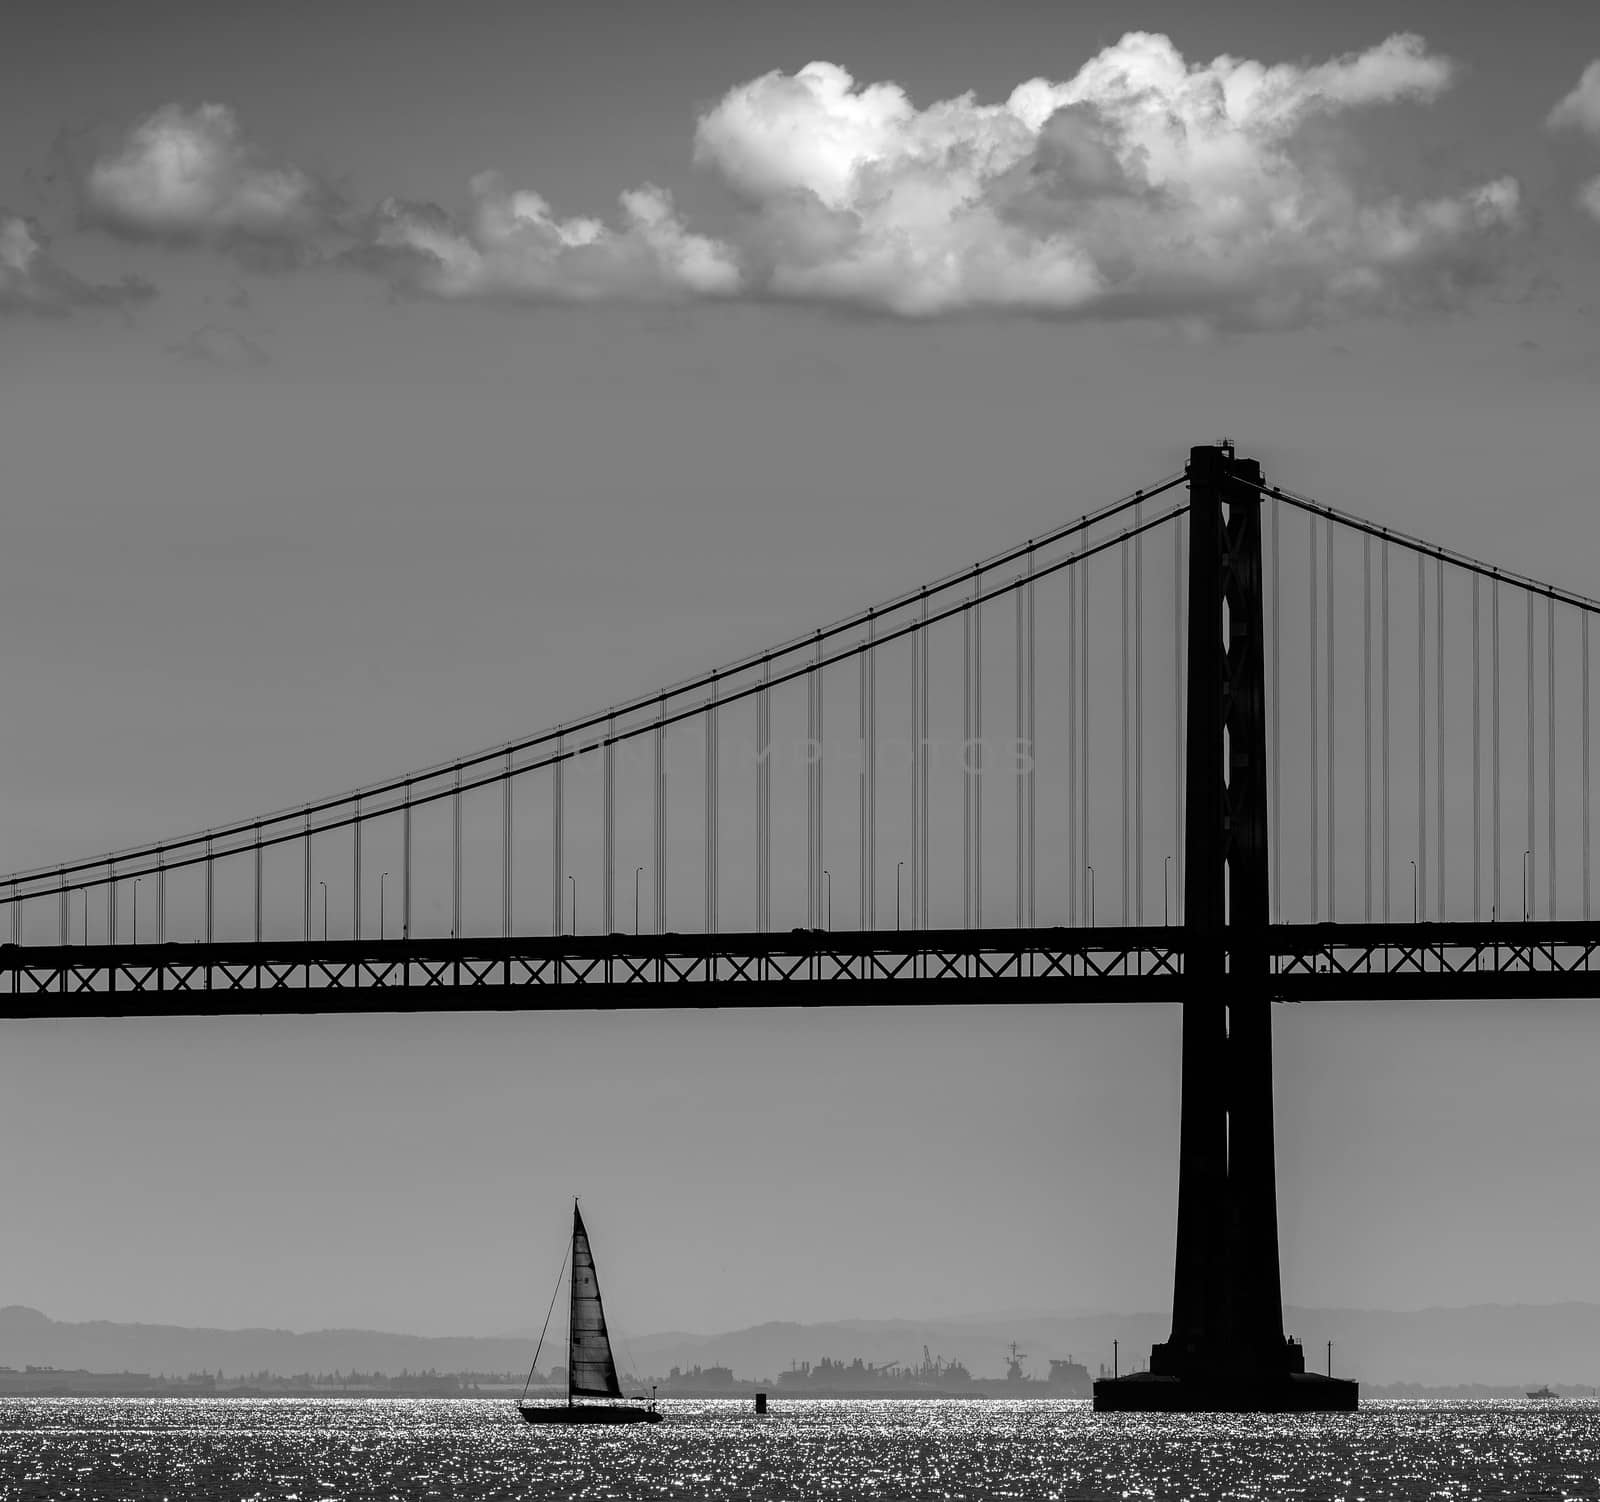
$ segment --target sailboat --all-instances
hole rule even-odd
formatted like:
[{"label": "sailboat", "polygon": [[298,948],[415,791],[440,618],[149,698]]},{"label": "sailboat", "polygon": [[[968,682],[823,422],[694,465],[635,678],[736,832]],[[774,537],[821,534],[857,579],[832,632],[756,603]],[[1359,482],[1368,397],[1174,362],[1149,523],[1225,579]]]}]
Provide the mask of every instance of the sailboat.
[{"label": "sailboat", "polygon": [[[529,1402],[527,1395],[545,1336],[542,1331],[531,1372],[518,1405],[523,1420],[530,1424],[559,1423],[619,1424],[661,1422],[653,1401],[645,1406],[610,1403],[580,1406],[578,1398],[616,1399],[623,1396],[611,1347],[589,1238],[575,1199],[570,1253],[571,1271],[566,1405]],[[551,1299],[552,1311],[560,1284],[558,1275],[557,1288]]]}]

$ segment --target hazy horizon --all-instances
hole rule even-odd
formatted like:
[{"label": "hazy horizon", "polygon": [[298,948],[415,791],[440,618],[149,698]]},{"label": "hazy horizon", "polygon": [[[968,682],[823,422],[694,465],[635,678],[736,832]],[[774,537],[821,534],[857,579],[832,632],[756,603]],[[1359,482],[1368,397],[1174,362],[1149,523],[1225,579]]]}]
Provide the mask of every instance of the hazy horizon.
[{"label": "hazy horizon", "polygon": [[[835,1328],[901,1326],[923,1327],[1114,1319],[1170,1319],[1170,1308],[1154,1307],[1148,1309],[1012,1310],[974,1311],[940,1315],[853,1315],[804,1320],[767,1320],[725,1329],[650,1328],[627,1332],[631,1340],[684,1338],[709,1341],[767,1327]],[[428,1340],[453,1339],[480,1341],[536,1341],[540,1326],[536,1323],[520,1328],[426,1333],[412,1330],[341,1326],[215,1326],[181,1325],[110,1315],[64,1320],[31,1305],[10,1302],[0,1305],[0,1314],[19,1309],[41,1315],[53,1324],[161,1325],[176,1329],[238,1333],[262,1330],[298,1335],[349,1333],[398,1336]],[[1406,1308],[1359,1306],[1317,1308],[1301,1305],[1307,1313],[1393,1314],[1398,1315],[1467,1313],[1481,1310],[1538,1311],[1565,1308],[1600,1308],[1600,1300],[1563,1300],[1453,1305],[1423,1305]]]}]

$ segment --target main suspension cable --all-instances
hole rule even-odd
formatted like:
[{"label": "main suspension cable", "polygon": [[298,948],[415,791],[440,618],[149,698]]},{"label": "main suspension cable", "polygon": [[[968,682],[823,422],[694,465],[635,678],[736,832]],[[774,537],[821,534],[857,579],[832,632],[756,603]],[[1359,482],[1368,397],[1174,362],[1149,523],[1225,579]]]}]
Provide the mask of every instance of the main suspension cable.
[{"label": "main suspension cable", "polygon": [[[1027,542],[807,634],[651,693],[618,703],[585,717],[465,756],[440,763],[330,797],[230,823],[175,839],[152,842],[57,866],[33,868],[0,875],[0,881],[49,881],[106,866],[107,862],[131,863],[203,844],[207,840],[224,841],[251,835],[258,824],[264,830],[308,814],[315,816],[348,806],[355,799],[380,800],[461,769],[466,771],[554,743],[561,736],[570,743],[585,732],[599,729],[615,718],[638,714],[653,707],[662,711],[671,702],[793,656],[814,643],[854,634],[869,620],[915,605],[923,595],[944,593],[1076,535],[1084,535],[1126,511],[1184,484],[1186,470],[1168,476],[1155,486],[1137,490]],[[697,707],[682,715],[659,714],[656,719],[669,724],[699,712]],[[1135,531],[1147,530],[1177,513],[1169,512]],[[345,820],[319,825],[320,830],[344,827]],[[469,780],[471,788],[499,779]],[[1039,572],[1041,577],[1062,565],[1060,561]],[[787,682],[795,673],[780,674],[775,682]],[[520,770],[530,770],[545,763],[541,760]],[[743,691],[728,700],[745,697]]]},{"label": "main suspension cable", "polygon": [[[62,890],[75,891],[105,885],[109,882],[154,873],[156,866],[125,869],[116,879],[103,874],[109,859],[119,861],[123,857],[102,855],[94,860],[40,870],[36,876],[0,876],[0,884],[41,883],[33,892],[0,895],[0,906],[13,901],[33,900]],[[527,775],[635,738],[654,734],[704,714],[704,704],[692,704],[675,712],[578,745],[560,745],[551,753],[517,767],[512,776]],[[823,655],[818,632],[816,659],[777,675],[742,686],[719,701],[726,706],[850,660],[868,648],[860,641]],[[983,591],[977,591],[930,615],[893,628],[876,640],[880,646],[912,634],[1008,594],[1026,585],[1027,576],[1020,576]],[[404,807],[417,808],[451,797],[453,788],[445,787],[356,815],[346,815],[315,826],[314,833],[327,833],[402,812]],[[1084,562],[1123,544],[1132,534],[1128,530],[1036,570],[1035,581]],[[252,844],[165,862],[165,870],[172,871],[245,852]],[[1186,502],[1142,523],[1138,531],[1145,533],[1175,520],[1188,512]],[[463,793],[499,783],[503,774],[498,770],[459,784]],[[302,838],[303,831],[298,829],[261,840],[267,848]],[[61,876],[82,871],[103,873],[63,886]],[[149,848],[152,857],[177,848],[175,844]],[[819,826],[821,821],[821,779],[817,787]],[[243,834],[253,834],[254,824],[241,826]],[[820,743],[822,715],[819,696],[818,729]],[[300,818],[304,810],[295,810],[293,817]],[[202,842],[220,836],[200,836]],[[349,806],[347,800],[330,807]],[[1082,598],[1087,611],[1086,590]]]}]

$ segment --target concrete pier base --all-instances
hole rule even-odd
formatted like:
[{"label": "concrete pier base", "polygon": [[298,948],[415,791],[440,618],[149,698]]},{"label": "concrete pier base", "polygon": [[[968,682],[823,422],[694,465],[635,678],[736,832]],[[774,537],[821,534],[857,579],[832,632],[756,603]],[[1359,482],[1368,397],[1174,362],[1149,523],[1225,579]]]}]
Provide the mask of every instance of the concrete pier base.
[{"label": "concrete pier base", "polygon": [[1093,1410],[1104,1412],[1344,1412],[1358,1409],[1358,1382],[1307,1373],[1255,1375],[1229,1373],[1197,1374],[1180,1377],[1143,1372],[1124,1377],[1100,1379],[1094,1383]]}]

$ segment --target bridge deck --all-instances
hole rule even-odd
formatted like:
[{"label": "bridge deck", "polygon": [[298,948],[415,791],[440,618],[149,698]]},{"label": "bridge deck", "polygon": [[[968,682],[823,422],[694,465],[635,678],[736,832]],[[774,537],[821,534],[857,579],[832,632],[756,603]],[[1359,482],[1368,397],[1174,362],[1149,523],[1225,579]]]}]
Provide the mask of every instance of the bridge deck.
[{"label": "bridge deck", "polygon": [[[1082,928],[569,936],[562,937],[229,942],[187,944],[0,948],[0,1015],[13,1017],[467,1010],[632,1009],[779,1005],[1101,1004],[1181,1001],[1184,934],[1180,927]],[[1600,996],[1600,922],[1276,925],[1269,931],[1275,995],[1284,1002]]]}]

